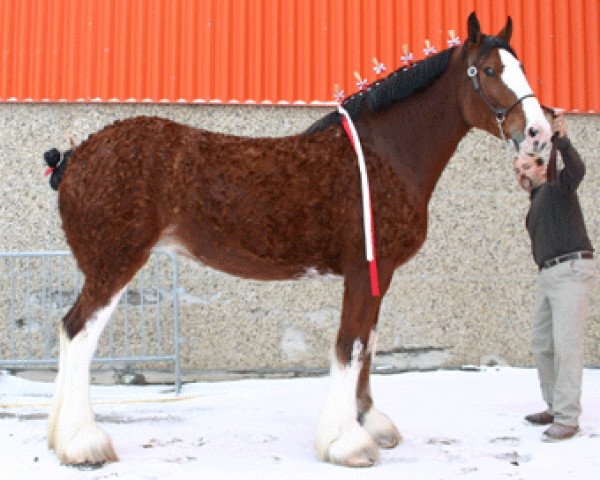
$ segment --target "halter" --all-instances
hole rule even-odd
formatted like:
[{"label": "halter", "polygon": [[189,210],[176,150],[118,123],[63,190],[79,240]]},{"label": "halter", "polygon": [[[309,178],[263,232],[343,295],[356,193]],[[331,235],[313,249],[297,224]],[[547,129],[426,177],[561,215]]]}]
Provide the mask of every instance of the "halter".
[{"label": "halter", "polygon": [[508,142],[503,131],[503,125],[510,110],[519,104],[525,99],[531,97],[535,98],[534,93],[527,94],[516,100],[510,105],[507,107],[495,107],[481,89],[481,84],[479,80],[478,70],[476,66],[470,65],[467,71],[467,75],[471,79],[474,90],[479,93],[479,94],[486,104],[494,114],[497,122],[501,137],[504,142]]}]

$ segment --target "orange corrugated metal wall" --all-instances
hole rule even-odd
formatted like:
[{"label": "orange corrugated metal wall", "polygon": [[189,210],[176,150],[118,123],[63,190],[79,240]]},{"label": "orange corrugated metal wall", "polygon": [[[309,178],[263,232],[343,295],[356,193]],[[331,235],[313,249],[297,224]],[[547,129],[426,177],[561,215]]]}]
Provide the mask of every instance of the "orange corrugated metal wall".
[{"label": "orange corrugated metal wall", "polygon": [[527,77],[543,103],[581,112],[600,112],[600,0],[154,0],[0,0],[0,101],[183,101],[188,102],[331,103],[334,83],[350,93],[356,90],[354,71],[374,81],[372,58],[376,57],[387,65],[388,71],[401,65],[402,44],[409,44],[417,59],[421,58],[425,38],[439,48],[446,48],[448,30],[453,29],[464,39],[468,14],[475,9],[485,32],[497,32],[510,14],[514,21],[513,45],[526,67]]}]

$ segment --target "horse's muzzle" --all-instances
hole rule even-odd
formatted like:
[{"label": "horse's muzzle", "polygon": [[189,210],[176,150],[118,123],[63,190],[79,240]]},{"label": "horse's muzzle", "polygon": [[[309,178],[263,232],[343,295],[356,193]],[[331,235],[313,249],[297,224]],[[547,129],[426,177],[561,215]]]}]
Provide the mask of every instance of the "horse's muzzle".
[{"label": "horse's muzzle", "polygon": [[512,137],[513,144],[518,152],[532,156],[536,156],[542,153],[546,147],[550,144],[551,136],[551,132],[549,124],[546,122],[532,122],[526,126],[524,132],[514,133]]}]

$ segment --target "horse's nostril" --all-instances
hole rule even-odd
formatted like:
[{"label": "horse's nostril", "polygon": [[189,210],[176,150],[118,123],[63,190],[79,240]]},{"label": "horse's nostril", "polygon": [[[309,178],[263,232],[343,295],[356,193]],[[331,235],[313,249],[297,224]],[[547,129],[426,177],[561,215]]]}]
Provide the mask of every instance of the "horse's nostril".
[{"label": "horse's nostril", "polygon": [[530,127],[528,131],[528,134],[532,137],[536,137],[538,134],[539,132],[540,131],[532,127]]}]

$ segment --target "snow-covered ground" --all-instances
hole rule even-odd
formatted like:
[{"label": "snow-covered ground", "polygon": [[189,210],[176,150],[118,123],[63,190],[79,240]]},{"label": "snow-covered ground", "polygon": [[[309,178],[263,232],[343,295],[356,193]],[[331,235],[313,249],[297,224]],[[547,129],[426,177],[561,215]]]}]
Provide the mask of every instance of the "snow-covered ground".
[{"label": "snow-covered ground", "polygon": [[351,469],[323,463],[315,459],[313,441],[318,415],[328,390],[328,378],[248,380],[186,384],[179,399],[168,386],[93,386],[92,395],[98,420],[112,437],[120,461],[95,470],[84,470],[62,466],[46,446],[46,419],[53,386],[0,374],[0,478],[4,480],[75,479],[199,479],[376,480],[467,479],[583,480],[600,478],[600,370],[585,370],[581,433],[573,439],[559,443],[543,443],[540,438],[544,427],[527,426],[522,416],[542,408],[535,369],[489,368],[479,371],[442,371],[373,376],[372,385],[376,405],[393,419],[404,436],[404,442],[394,450],[382,451],[380,463],[368,469]]}]

